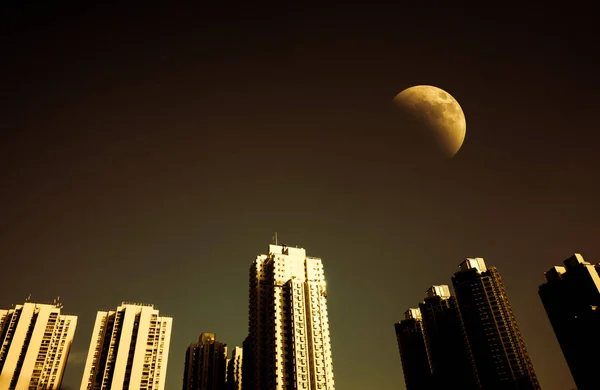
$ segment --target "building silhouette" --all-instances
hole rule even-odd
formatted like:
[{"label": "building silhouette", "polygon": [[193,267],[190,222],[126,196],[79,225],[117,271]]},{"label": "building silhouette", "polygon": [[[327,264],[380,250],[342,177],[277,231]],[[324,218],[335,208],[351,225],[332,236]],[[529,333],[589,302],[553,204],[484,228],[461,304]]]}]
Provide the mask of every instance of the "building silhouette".
[{"label": "building silhouette", "polygon": [[81,390],[151,389],[156,390],[164,390],[172,325],[172,318],[159,315],[159,311],[152,306],[154,305],[123,302],[115,311],[99,311],[96,318],[82,380]]},{"label": "building silhouette", "polygon": [[399,322],[395,323],[395,329],[398,346],[400,354],[405,384],[407,390],[428,390],[433,388],[431,364],[430,363],[426,345],[424,328],[420,309],[416,308],[410,308],[404,314],[405,319]]},{"label": "building silhouette", "polygon": [[247,336],[243,342],[242,345],[242,390],[254,390],[256,384],[255,379],[256,378],[254,370],[255,369],[254,358],[250,336]]},{"label": "building silhouette", "polygon": [[232,349],[232,354],[230,359],[228,359],[227,368],[227,390],[242,390],[242,381],[243,353],[243,349],[237,346]]},{"label": "building silhouette", "polygon": [[244,373],[251,371],[251,378],[243,377],[243,388],[254,390],[298,389],[311,389],[334,390],[334,383],[327,306],[327,292],[322,262],[319,258],[307,257],[304,249],[270,244],[268,254],[258,256],[250,268],[249,315],[249,334],[244,346]]},{"label": "building silhouette", "polygon": [[216,335],[213,333],[201,333],[198,342],[192,344],[187,348],[185,360],[183,390],[225,390],[227,349],[226,344],[216,341]]},{"label": "building silhouette", "polygon": [[451,295],[449,287],[445,285],[437,285],[428,289],[424,301],[419,304],[425,336],[425,342],[432,373],[432,388],[478,389],[479,383],[471,353],[455,297]]},{"label": "building silhouette", "polygon": [[454,274],[452,281],[457,299],[458,305],[477,371],[482,389],[498,390],[503,389],[540,389],[539,385],[522,337],[510,304],[502,278],[495,267],[486,267],[484,260],[480,258],[469,258],[460,264],[460,270]]},{"label": "building silhouette", "polygon": [[228,388],[229,378],[229,367],[231,359],[232,358],[227,357],[225,360],[225,388]]},{"label": "building silhouette", "polygon": [[0,389],[60,389],[66,364],[69,354],[77,323],[77,316],[61,314],[62,305],[58,299],[52,304],[32,303],[29,298],[23,305],[19,305],[7,310],[0,310]]},{"label": "building silhouette", "polygon": [[564,261],[564,266],[556,266],[545,273],[547,281],[539,287],[539,294],[574,380],[579,390],[596,389],[600,387],[598,376],[596,371],[600,365],[600,340],[597,336],[600,326],[600,266],[591,264],[585,261],[581,255],[576,253]]}]

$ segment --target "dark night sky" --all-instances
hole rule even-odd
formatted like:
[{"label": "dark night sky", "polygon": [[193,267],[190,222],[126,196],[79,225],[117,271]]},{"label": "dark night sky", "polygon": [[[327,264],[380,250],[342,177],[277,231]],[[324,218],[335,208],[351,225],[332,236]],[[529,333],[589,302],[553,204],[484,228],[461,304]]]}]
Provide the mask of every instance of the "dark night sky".
[{"label": "dark night sky", "polygon": [[[96,310],[115,308],[122,300],[152,303],[174,319],[166,389],[180,388],[185,348],[206,330],[231,346],[240,345],[247,332],[248,269],[257,254],[265,252],[275,230],[283,243],[306,248],[309,255],[323,258],[330,293],[329,307],[336,386],[343,390],[404,388],[393,325],[407,308],[416,305],[431,284],[446,284],[464,257],[481,256],[501,272],[543,389],[566,390],[574,385],[536,291],[545,271],[577,251],[593,263],[600,260],[598,241],[600,206],[597,110],[600,104],[593,11],[584,9],[479,10],[410,8],[401,4],[315,7],[207,6],[62,6],[54,2],[47,6],[4,6],[0,13],[0,257],[1,261],[0,308],[20,303],[31,293],[34,300],[47,301],[60,294],[66,311],[80,317],[64,384],[79,387]],[[449,162],[426,158],[428,151],[413,147],[409,130],[398,121],[391,99],[404,88],[419,84],[435,85],[451,93],[460,103],[467,117],[467,135],[461,151]]]}]

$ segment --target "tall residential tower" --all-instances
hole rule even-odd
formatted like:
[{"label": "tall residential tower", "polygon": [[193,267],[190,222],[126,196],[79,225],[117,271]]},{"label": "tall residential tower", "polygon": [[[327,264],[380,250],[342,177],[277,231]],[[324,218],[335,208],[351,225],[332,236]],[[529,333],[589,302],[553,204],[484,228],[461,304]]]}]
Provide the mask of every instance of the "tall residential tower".
[{"label": "tall residential tower", "polygon": [[404,313],[405,319],[399,322],[395,323],[395,330],[402,366],[405,383],[407,390],[428,390],[432,388],[432,372],[426,345],[424,329],[420,309],[416,308],[411,308]]},{"label": "tall residential tower", "polygon": [[[244,389],[261,390],[305,389],[334,390],[334,381],[327,304],[327,291],[322,261],[318,258],[307,257],[304,249],[270,244],[268,254],[258,256],[250,268],[249,315],[249,335],[244,346],[244,372],[253,371],[250,384],[244,376]],[[246,350],[248,344],[251,350]]]},{"label": "tall residential tower", "polygon": [[481,387],[485,389],[500,389],[535,390],[540,388],[531,362],[510,304],[504,284],[498,270],[494,267],[487,268],[483,258],[469,258],[460,264],[460,270],[455,273],[452,280],[457,299],[458,305],[477,370]]},{"label": "tall residential tower", "polygon": [[579,390],[597,389],[599,385],[598,375],[596,371],[600,365],[600,338],[596,337],[600,326],[600,265],[594,265],[587,262],[578,252],[564,261],[564,266],[556,266],[545,274],[547,281],[539,287],[539,294],[549,319],[575,382]]},{"label": "tall residential tower", "polygon": [[159,311],[151,305],[145,304],[123,302],[115,311],[98,311],[81,384],[81,390],[139,390],[143,389],[164,390],[172,324],[172,318],[159,315]]},{"label": "tall residential tower", "polygon": [[225,390],[227,349],[226,344],[217,341],[215,333],[201,333],[198,342],[190,345],[186,351],[183,384],[182,390]]},{"label": "tall residential tower", "polygon": [[252,349],[252,343],[249,334],[244,340],[242,346],[242,390],[254,390],[256,376],[254,370],[255,365],[253,364],[254,356]]},{"label": "tall residential tower", "polygon": [[243,360],[243,352],[242,348],[235,346],[232,351],[232,355],[228,362],[227,371],[227,390],[242,390],[242,383],[243,378],[242,374]]},{"label": "tall residential tower", "polygon": [[0,389],[60,389],[65,368],[77,323],[77,316],[61,315],[62,304],[56,299],[53,304],[32,303],[29,300],[22,305],[18,305],[8,310],[0,310]]},{"label": "tall residential tower", "polygon": [[478,380],[471,353],[455,297],[451,295],[448,285],[436,285],[428,289],[424,301],[419,304],[425,335],[425,339],[433,377],[433,388],[442,388],[446,387],[466,390],[479,388]]}]

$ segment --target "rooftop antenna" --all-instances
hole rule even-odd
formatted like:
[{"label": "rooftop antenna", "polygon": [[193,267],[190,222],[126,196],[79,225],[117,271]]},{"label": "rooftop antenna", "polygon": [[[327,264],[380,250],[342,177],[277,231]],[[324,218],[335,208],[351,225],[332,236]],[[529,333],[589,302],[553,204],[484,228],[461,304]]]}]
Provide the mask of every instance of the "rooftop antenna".
[{"label": "rooftop antenna", "polygon": [[30,293],[26,299],[26,302],[31,302],[31,295]]},{"label": "rooftop antenna", "polygon": [[278,245],[278,234],[279,233],[275,232],[274,241],[275,239],[275,245]]}]

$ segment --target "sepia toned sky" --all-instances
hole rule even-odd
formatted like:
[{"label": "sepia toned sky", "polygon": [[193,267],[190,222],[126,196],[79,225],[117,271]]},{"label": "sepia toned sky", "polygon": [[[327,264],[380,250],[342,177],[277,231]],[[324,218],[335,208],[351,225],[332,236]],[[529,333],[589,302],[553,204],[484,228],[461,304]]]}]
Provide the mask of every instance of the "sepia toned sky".
[{"label": "sepia toned sky", "polygon": [[[258,254],[265,253],[276,230],[281,243],[305,248],[309,256],[322,257],[328,282],[330,322],[336,387],[345,390],[405,388],[393,325],[407,308],[417,305],[431,284],[450,284],[450,278],[464,257],[482,257],[500,270],[542,388],[560,390],[575,387],[536,291],[545,271],[577,251],[594,264],[599,262],[600,195],[597,112],[600,98],[592,12],[585,9],[477,9],[412,7],[400,4],[304,6],[219,5],[26,5],[7,2],[0,10],[0,281],[0,308],[23,302],[30,293],[34,301],[50,302],[60,294],[66,313],[80,316],[64,384],[78,389],[96,310],[115,308],[122,301],[149,302],[174,319],[167,382],[168,390],[181,387],[185,348],[203,332],[213,332],[231,347],[241,344],[247,333],[248,268]],[[462,148],[451,161],[433,158],[426,145],[414,143],[414,129],[403,125],[393,108],[392,97],[407,87],[422,84],[435,85],[453,94],[466,114],[467,132]]]}]

